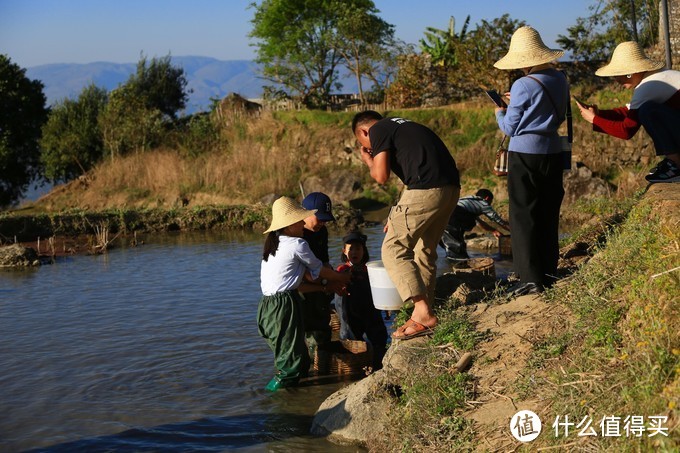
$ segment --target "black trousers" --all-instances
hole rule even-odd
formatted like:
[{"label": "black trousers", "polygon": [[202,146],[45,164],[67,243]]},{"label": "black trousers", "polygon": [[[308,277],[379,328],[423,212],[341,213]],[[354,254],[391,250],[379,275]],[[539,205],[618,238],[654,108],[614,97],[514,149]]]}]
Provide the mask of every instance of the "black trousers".
[{"label": "black trousers", "polygon": [[551,287],[556,279],[557,264],[559,256],[559,214],[564,192],[562,180],[563,176],[562,160],[560,154],[539,155],[509,152],[508,186],[510,222],[512,230],[511,240],[512,244],[514,269],[523,283],[531,282]]},{"label": "black trousers", "polygon": [[652,139],[658,156],[677,153],[680,149],[680,128],[677,127],[680,122],[680,111],[665,104],[660,104],[649,101],[641,105],[638,110],[639,120],[648,134]]}]

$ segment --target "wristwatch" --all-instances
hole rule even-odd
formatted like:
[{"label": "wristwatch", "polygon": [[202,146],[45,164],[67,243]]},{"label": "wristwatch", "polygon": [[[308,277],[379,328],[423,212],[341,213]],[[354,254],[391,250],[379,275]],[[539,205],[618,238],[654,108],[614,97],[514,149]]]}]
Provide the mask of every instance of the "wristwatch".
[{"label": "wristwatch", "polygon": [[324,278],[324,279],[321,280],[321,282],[323,286],[323,292],[326,292],[326,286],[328,282],[328,280]]}]

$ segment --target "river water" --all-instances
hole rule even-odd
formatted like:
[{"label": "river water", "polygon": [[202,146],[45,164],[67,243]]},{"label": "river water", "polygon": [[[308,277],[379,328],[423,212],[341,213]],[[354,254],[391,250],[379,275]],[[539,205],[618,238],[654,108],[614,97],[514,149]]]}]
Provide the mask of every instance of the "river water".
[{"label": "river water", "polygon": [[[347,452],[359,449],[335,445],[309,434],[312,418],[321,401],[348,382],[333,382],[268,393],[262,389],[273,374],[273,354],[257,333],[255,318],[260,295],[259,274],[263,235],[249,232],[167,234],[141,238],[145,243],[136,247],[119,246],[105,255],[68,257],[36,269],[0,272],[0,452],[35,450],[55,452],[88,451],[299,451]],[[372,259],[378,259],[383,234],[379,226],[365,230]],[[331,234],[331,262],[338,264],[341,242]]]}]

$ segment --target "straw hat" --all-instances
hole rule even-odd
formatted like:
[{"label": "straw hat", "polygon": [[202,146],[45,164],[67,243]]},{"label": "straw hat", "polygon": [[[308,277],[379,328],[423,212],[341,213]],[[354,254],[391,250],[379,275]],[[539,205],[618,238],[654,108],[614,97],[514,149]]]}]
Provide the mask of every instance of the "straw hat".
[{"label": "straw hat", "polygon": [[549,49],[543,42],[538,32],[533,28],[529,26],[523,26],[516,30],[512,35],[509,49],[506,55],[495,63],[494,67],[505,70],[516,69],[531,67],[551,62],[562,56],[565,51],[558,49]]},{"label": "straw hat", "polygon": [[294,200],[288,197],[282,196],[273,203],[272,210],[272,220],[270,226],[263,234],[279,230],[296,223],[316,213],[316,209],[312,210],[308,210],[303,208]]},{"label": "straw hat", "polygon": [[627,41],[619,44],[615,49],[612,55],[610,63],[602,67],[594,73],[598,76],[619,76],[658,70],[664,67],[664,63],[653,61],[647,57],[639,43],[632,41]]}]

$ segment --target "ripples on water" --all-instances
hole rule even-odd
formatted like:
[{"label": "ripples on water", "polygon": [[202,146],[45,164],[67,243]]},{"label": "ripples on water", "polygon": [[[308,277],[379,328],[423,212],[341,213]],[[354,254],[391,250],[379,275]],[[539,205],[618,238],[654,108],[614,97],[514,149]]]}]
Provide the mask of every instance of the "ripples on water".
[{"label": "ripples on water", "polygon": [[[147,243],[138,247],[113,249],[108,255],[71,257],[33,270],[0,272],[0,451],[42,450],[47,451],[225,451],[237,448],[241,451],[354,451],[308,435],[309,427],[317,406],[343,383],[304,387],[268,394],[262,388],[273,374],[273,355],[257,332],[255,317],[260,296],[259,269],[263,236],[239,232],[165,235],[147,238]],[[371,257],[378,258],[382,234],[379,228],[368,230]],[[331,239],[331,261],[336,263],[340,250],[340,238]]]}]

